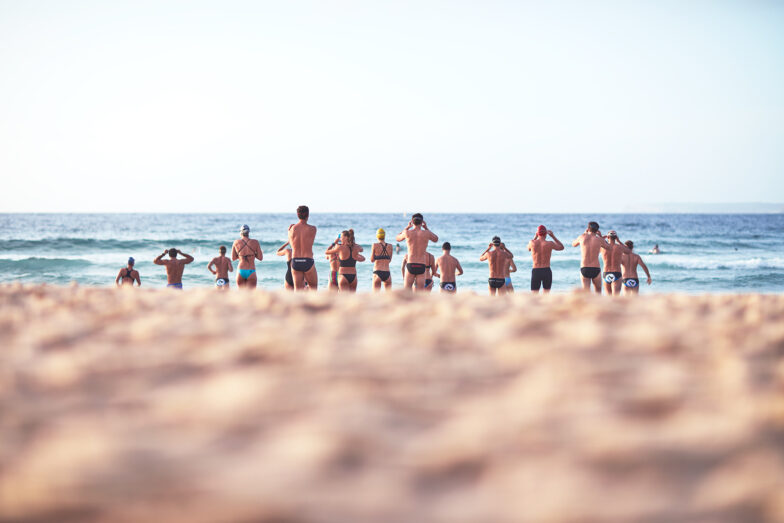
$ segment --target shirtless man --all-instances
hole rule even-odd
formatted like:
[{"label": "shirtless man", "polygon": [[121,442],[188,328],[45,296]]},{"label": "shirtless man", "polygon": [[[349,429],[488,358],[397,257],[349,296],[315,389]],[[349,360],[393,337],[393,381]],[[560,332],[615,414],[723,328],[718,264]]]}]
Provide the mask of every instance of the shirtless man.
[{"label": "shirtless man", "polygon": [[436,259],[435,266],[435,272],[434,276],[440,278],[440,282],[441,292],[452,293],[456,293],[456,270],[458,275],[463,275],[463,270],[458,260],[451,255],[451,245],[448,241],[443,243],[442,247],[443,255]]},{"label": "shirtless man", "polygon": [[583,234],[582,234],[571,243],[573,247],[581,246],[581,273],[583,290],[589,291],[592,281],[595,289],[595,292],[601,294],[601,271],[598,258],[600,250],[609,248],[609,244],[604,239],[601,235],[599,229],[599,225],[596,221],[591,221]]},{"label": "shirtless man", "polygon": [[390,268],[392,254],[392,245],[385,242],[385,230],[380,228],[377,231],[376,236],[379,242],[372,245],[370,261],[374,263],[373,278],[373,286],[374,292],[379,292],[383,284],[386,291],[390,291],[392,283]]},{"label": "shirtless man", "polygon": [[318,279],[313,257],[313,246],[318,228],[307,223],[309,216],[309,207],[302,205],[297,208],[298,223],[290,225],[288,232],[288,237],[292,250],[292,260],[291,267],[295,291],[308,290],[317,290]]},{"label": "shirtless man", "polygon": [[480,257],[478,261],[487,261],[489,268],[489,292],[491,296],[505,294],[505,272],[508,265],[508,260],[514,256],[505,247],[498,236],[495,236]]},{"label": "shirtless man", "polygon": [[416,292],[425,291],[425,273],[428,260],[426,251],[429,241],[438,242],[438,236],[431,232],[423,218],[422,214],[416,213],[412,217],[406,228],[396,237],[396,241],[406,241],[408,251],[407,255],[406,268],[404,279],[404,288],[410,290],[415,283],[416,285]]},{"label": "shirtless man", "polygon": [[609,295],[619,295],[621,291],[621,259],[623,255],[630,252],[628,248],[621,243],[615,231],[611,229],[606,238],[609,243],[609,247],[602,252],[604,271],[602,276],[604,281],[605,292]]},{"label": "shirtless man", "polygon": [[238,287],[242,288],[255,289],[257,285],[257,278],[255,264],[255,260],[263,261],[263,253],[259,243],[257,240],[249,238],[249,229],[248,225],[243,225],[240,230],[241,237],[233,242],[232,249],[232,261],[240,260],[238,266],[237,283]]},{"label": "shirtless man", "polygon": [[633,252],[633,241],[626,241],[624,245],[629,249],[629,253],[623,255],[621,263],[622,265],[622,273],[624,289],[624,294],[631,294],[635,295],[639,293],[639,281],[637,271],[637,265],[639,264],[645,272],[647,277],[647,284],[650,285],[652,281],[648,268],[640,256]]},{"label": "shirtless man", "polygon": [[141,283],[140,276],[138,271],[134,269],[135,261],[133,257],[128,257],[127,266],[119,271],[115,282],[118,287],[128,285],[132,287],[135,281],[138,287]]},{"label": "shirtless man", "polygon": [[216,276],[216,287],[221,290],[229,290],[229,283],[230,281],[228,273],[233,271],[233,264],[226,256],[227,247],[223,246],[220,246],[219,251],[220,255],[212,259],[207,266],[208,270]]},{"label": "shirtless man", "polygon": [[[545,294],[549,294],[552,284],[552,272],[550,266],[551,255],[553,250],[560,251],[564,250],[564,246],[545,225],[540,225],[534,238],[528,244],[528,250],[532,253],[533,266],[531,277],[531,292],[538,293],[540,288],[543,288]],[[548,235],[553,238],[553,242],[546,239]]]},{"label": "shirtless man", "polygon": [[[154,264],[159,265],[163,265],[166,267],[167,279],[167,288],[172,288],[182,290],[182,277],[185,265],[189,264],[194,261],[194,258],[188,254],[184,253],[177,249],[171,248],[164,252],[154,259]],[[168,253],[170,259],[166,260],[161,259]],[[179,253],[185,258],[181,259],[177,259]]]}]

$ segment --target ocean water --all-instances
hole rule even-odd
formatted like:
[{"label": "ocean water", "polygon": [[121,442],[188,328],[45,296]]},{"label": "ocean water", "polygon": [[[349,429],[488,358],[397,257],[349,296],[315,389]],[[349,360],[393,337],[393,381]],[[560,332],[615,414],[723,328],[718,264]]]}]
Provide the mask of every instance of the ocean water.
[{"label": "ocean water", "polygon": [[[529,289],[531,258],[525,247],[539,224],[546,224],[566,246],[565,251],[553,252],[554,291],[569,291],[579,285],[580,252],[569,244],[584,230],[589,219],[598,221],[603,232],[615,229],[623,241],[631,239],[651,271],[654,284],[648,286],[641,280],[642,292],[784,292],[784,214],[605,214],[424,214],[430,229],[439,236],[439,244],[429,249],[436,257],[441,254],[440,243],[449,240],[466,273],[458,279],[458,290],[487,291],[488,265],[477,260],[493,235],[499,235],[515,256],[518,272],[511,276],[517,290]],[[73,281],[83,285],[110,286],[129,256],[133,256],[145,287],[165,287],[165,270],[151,261],[166,248],[175,247],[194,256],[196,261],[185,269],[183,283],[186,288],[213,285],[213,277],[205,267],[223,244],[229,249],[242,224],[249,224],[252,237],[260,240],[265,259],[257,265],[260,288],[281,289],[286,268],[285,259],[274,254],[286,240],[287,226],[297,220],[291,214],[0,214],[0,282],[67,284]],[[353,228],[358,243],[365,247],[367,256],[377,228],[385,228],[389,241],[408,224],[408,217],[401,214],[313,214],[309,221],[319,228],[315,249],[320,288],[326,287],[330,267],[322,253],[342,229]],[[360,291],[371,289],[372,263],[357,263]],[[400,286],[400,266],[406,245],[401,244],[401,253],[393,257],[393,286]],[[660,255],[645,254],[657,243],[662,251]]]}]

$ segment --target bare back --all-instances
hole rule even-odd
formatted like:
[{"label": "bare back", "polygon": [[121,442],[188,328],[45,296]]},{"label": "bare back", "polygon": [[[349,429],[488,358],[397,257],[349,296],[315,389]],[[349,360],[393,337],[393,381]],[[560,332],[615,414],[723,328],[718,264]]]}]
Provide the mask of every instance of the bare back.
[{"label": "bare back", "polygon": [[494,249],[487,252],[487,259],[490,273],[489,278],[505,278],[505,272],[508,266],[508,255],[499,249]]},{"label": "bare back", "polygon": [[288,232],[288,237],[292,250],[292,258],[313,258],[313,246],[317,231],[316,227],[301,221],[295,224],[290,225]]},{"label": "bare back", "polygon": [[531,251],[533,263],[533,269],[544,268],[549,268],[550,266],[551,256],[555,243],[542,238],[537,238],[529,242],[529,250]]},{"label": "bare back", "polygon": [[216,272],[216,277],[221,278],[228,279],[228,275],[231,265],[231,261],[225,256],[219,256],[212,259],[210,265],[214,265]]},{"label": "bare back", "polygon": [[185,260],[175,259],[170,259],[166,260],[161,260],[162,264],[165,266],[167,275],[167,284],[178,284],[182,282],[182,277],[186,263]]},{"label": "bare back", "polygon": [[592,267],[599,268],[599,254],[601,250],[606,243],[604,239],[595,234],[591,234],[586,232],[581,235],[578,239],[581,247],[581,267]]},{"label": "bare back", "polygon": [[372,260],[374,263],[374,270],[385,271],[389,271],[390,264],[393,251],[393,246],[385,242],[381,242],[373,244],[371,252],[372,252]]},{"label": "bare back", "polygon": [[454,282],[456,279],[456,271],[459,264],[457,259],[449,254],[444,254],[436,260],[436,265],[441,275],[441,282]]},{"label": "bare back", "polygon": [[622,278],[638,278],[637,267],[640,260],[640,256],[634,253],[627,254],[623,254],[621,259],[622,271]]},{"label": "bare back", "polygon": [[254,239],[250,239],[246,237],[242,237],[236,240],[235,240],[232,246],[232,259],[235,260],[239,259],[238,269],[248,270],[255,269],[255,259],[262,260],[261,248],[258,241]]},{"label": "bare back", "polygon": [[619,243],[610,243],[608,248],[605,249],[602,253],[604,272],[617,272],[621,270],[621,259],[624,253],[624,249]]},{"label": "bare back", "polygon": [[419,228],[415,228],[410,230],[405,231],[408,251],[408,263],[414,263],[427,264],[428,259],[426,254],[426,250],[430,241],[437,241],[438,239],[431,231]]}]

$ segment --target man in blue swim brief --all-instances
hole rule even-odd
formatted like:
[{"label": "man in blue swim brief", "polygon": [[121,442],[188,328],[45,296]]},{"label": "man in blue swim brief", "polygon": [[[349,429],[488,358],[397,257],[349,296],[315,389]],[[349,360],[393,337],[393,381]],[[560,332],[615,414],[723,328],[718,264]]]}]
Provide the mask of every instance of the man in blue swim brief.
[{"label": "man in blue swim brief", "polygon": [[[177,249],[171,248],[164,252],[154,259],[154,264],[165,266],[167,275],[167,288],[170,288],[182,290],[182,277],[185,265],[189,264],[194,261],[194,258],[188,254],[184,253]],[[163,257],[168,254],[170,259],[164,261]],[[184,259],[177,259],[178,254],[182,255]]]}]

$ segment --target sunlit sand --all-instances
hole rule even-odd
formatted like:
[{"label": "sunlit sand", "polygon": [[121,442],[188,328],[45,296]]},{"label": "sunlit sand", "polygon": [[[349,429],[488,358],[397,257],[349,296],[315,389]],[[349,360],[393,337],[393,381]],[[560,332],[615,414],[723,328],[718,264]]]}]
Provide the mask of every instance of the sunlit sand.
[{"label": "sunlit sand", "polygon": [[256,521],[275,522],[766,521],[784,521],[784,295],[691,296],[665,295],[615,299],[579,294],[494,299],[468,294],[453,296],[295,294],[262,292],[171,291],[0,285],[0,521]]}]

